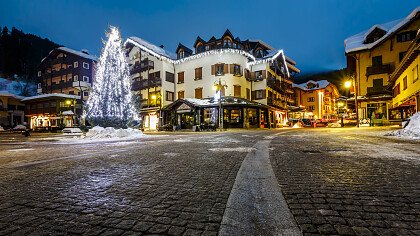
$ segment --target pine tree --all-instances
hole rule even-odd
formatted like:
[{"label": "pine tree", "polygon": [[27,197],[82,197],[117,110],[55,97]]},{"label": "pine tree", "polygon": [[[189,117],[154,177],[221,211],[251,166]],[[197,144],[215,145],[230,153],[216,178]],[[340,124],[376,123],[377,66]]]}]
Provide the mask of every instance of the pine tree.
[{"label": "pine tree", "polygon": [[96,70],[93,88],[87,104],[87,108],[86,119],[93,125],[98,125],[104,127],[127,128],[137,116],[137,112],[134,105],[134,101],[131,92],[131,85],[128,66],[123,48],[122,40],[118,28],[110,26],[110,30],[107,34],[108,40],[106,41],[97,65]]}]

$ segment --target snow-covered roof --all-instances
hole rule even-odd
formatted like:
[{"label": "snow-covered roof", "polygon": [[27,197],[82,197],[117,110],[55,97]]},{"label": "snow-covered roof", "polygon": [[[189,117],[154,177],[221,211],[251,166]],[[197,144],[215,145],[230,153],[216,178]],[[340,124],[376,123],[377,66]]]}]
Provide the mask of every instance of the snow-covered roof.
[{"label": "snow-covered roof", "polygon": [[9,91],[2,90],[1,92],[0,90],[0,96],[7,97],[12,97],[16,99],[21,100],[25,98],[24,96],[19,96],[9,92]]},{"label": "snow-covered roof", "polygon": [[[362,50],[370,49],[374,47],[404,26],[412,20],[420,10],[420,7],[417,7],[406,17],[402,19],[392,21],[387,23],[374,25],[369,29],[352,36],[344,40],[345,46],[345,53],[349,53]],[[383,30],[387,33],[379,39],[371,43],[363,43],[366,41],[366,37],[377,28]]]},{"label": "snow-covered roof", "polygon": [[[165,50],[155,45],[140,38],[136,37],[129,37],[124,44],[131,43],[145,51],[162,60],[166,60],[167,62],[175,64],[179,64],[187,61],[203,57],[204,56],[215,54],[230,53],[237,53],[245,56],[250,59],[249,65],[253,65],[270,62],[277,59],[281,55],[282,59],[284,60],[284,64],[286,64],[286,60],[283,49],[277,50],[270,50],[269,54],[264,57],[265,58],[258,59],[248,52],[243,50],[230,48],[213,50],[207,51],[189,56],[181,59],[176,59],[176,55]],[[289,77],[289,69],[290,68],[286,67],[286,72]]]},{"label": "snow-covered roof", "polygon": [[44,94],[28,97],[27,97],[21,100],[24,101],[26,101],[38,99],[45,98],[55,98],[53,97],[61,98],[78,99],[80,99],[80,96],[66,94],[58,93],[53,93],[51,94]]},{"label": "snow-covered roof", "polygon": [[[80,56],[81,57],[92,60],[96,61],[99,59],[96,56],[87,54],[80,51],[78,51],[65,47],[58,47],[58,48],[51,50],[48,55],[50,55],[53,51],[58,50],[65,51],[65,52]],[[41,61],[42,62],[49,56],[45,56]]]},{"label": "snow-covered roof", "polygon": [[198,106],[202,106],[216,104],[217,102],[218,101],[208,99],[204,99],[190,98],[184,98],[184,100]]},{"label": "snow-covered roof", "polygon": [[[309,91],[321,89],[327,88],[326,87],[331,83],[326,80],[324,80],[316,81],[310,80],[305,83],[297,84],[293,84],[293,88],[294,87],[298,88],[302,90]],[[312,88],[308,87],[309,84],[313,84],[316,85]]]},{"label": "snow-covered roof", "polygon": [[74,50],[66,47],[60,47],[57,49],[64,51],[65,51],[72,54],[78,55],[78,56],[93,60],[97,60],[97,57],[96,56],[87,54],[83,52]]},{"label": "snow-covered roof", "polygon": [[162,48],[155,45],[141,38],[137,37],[130,37],[128,38],[156,53],[162,56],[168,57],[168,58],[172,59],[176,59],[177,56],[173,53],[167,51]]},{"label": "snow-covered roof", "polygon": [[257,42],[264,46],[269,50],[274,50],[274,48],[265,42],[259,39],[251,39],[248,41],[253,42]]}]

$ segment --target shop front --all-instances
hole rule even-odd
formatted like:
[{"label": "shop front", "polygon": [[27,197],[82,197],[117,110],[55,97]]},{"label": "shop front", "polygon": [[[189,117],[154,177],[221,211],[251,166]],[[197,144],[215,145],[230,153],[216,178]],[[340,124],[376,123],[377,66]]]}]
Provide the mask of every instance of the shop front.
[{"label": "shop front", "polygon": [[[206,99],[187,99],[178,100],[171,104],[163,108],[163,125],[166,126],[172,125],[177,129],[195,129],[199,126],[199,129],[211,129],[219,126],[219,111],[220,103],[212,98]],[[268,106],[240,98],[228,97],[223,97],[221,106],[223,111],[223,128],[269,128],[269,118],[268,114],[269,110]]]}]

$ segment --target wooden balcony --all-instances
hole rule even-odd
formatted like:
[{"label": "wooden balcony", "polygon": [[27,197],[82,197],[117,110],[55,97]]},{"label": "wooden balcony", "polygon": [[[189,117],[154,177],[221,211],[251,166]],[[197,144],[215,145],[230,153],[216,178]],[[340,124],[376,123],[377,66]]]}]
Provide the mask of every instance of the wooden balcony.
[{"label": "wooden balcony", "polygon": [[392,65],[390,64],[383,64],[381,65],[377,65],[369,67],[367,67],[366,72],[366,76],[374,75],[379,74],[390,74],[392,73],[394,69]]},{"label": "wooden balcony", "polygon": [[140,62],[136,62],[132,67],[130,71],[131,75],[132,74],[140,73],[151,69],[154,69],[154,62],[150,60],[144,60]]},{"label": "wooden balcony", "polygon": [[146,81],[146,79],[135,81],[132,84],[132,90],[135,91],[136,91],[149,88],[158,87],[162,85],[162,81],[161,78],[150,78],[148,79]]}]

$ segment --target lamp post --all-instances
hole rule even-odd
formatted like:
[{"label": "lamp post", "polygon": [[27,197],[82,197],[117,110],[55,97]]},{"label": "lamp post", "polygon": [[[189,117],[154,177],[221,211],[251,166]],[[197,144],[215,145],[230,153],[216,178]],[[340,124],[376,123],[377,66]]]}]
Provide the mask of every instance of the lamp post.
[{"label": "lamp post", "polygon": [[161,118],[162,120],[161,113],[161,107],[162,103],[161,99],[162,97],[160,92],[153,94],[151,98],[154,100],[155,100],[155,106],[157,106],[157,101],[159,98],[159,115],[158,126],[160,129],[161,125]]},{"label": "lamp post", "polygon": [[345,86],[346,88],[350,88],[352,84],[353,84],[355,100],[356,119],[356,123],[358,128],[359,128],[359,120],[358,109],[357,90],[356,81],[353,75],[351,75],[351,80],[345,82]]},{"label": "lamp post", "polygon": [[225,90],[228,86],[227,87],[226,82],[225,80],[223,84],[220,78],[218,78],[220,79],[214,82],[214,87],[219,95],[219,112],[218,116],[219,118],[219,130],[222,131],[223,131],[223,113],[224,113],[222,109],[222,89],[225,88]]}]

